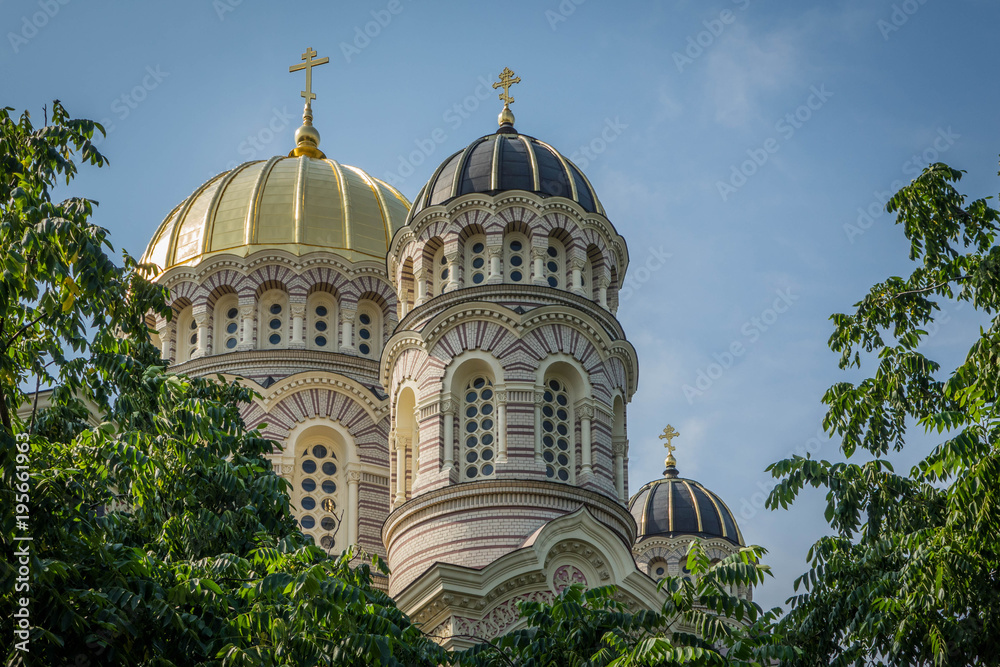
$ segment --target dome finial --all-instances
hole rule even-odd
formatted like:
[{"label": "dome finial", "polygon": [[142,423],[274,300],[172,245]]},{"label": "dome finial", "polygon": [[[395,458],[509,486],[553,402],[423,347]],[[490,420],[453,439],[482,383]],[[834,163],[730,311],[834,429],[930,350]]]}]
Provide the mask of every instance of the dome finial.
[{"label": "dome finial", "polygon": [[296,147],[289,153],[289,157],[306,155],[315,158],[325,158],[325,154],[319,150],[320,136],[318,131],[313,127],[311,101],[317,98],[312,91],[312,68],[329,62],[329,57],[313,60],[317,53],[312,47],[307,47],[306,52],[301,55],[302,63],[290,66],[289,72],[296,72],[304,69],[306,73],[306,87],[300,94],[305,100],[303,115],[303,124],[295,133]]},{"label": "dome finial", "polygon": [[506,67],[500,74],[500,81],[492,83],[493,89],[503,88],[503,92],[499,93],[499,99],[504,102],[504,106],[498,117],[498,122],[501,128],[508,126],[513,130],[514,114],[510,111],[509,104],[515,101],[509,94],[509,90],[512,85],[520,82],[520,77],[515,77],[513,71]]},{"label": "dome finial", "polygon": [[673,478],[677,477],[678,473],[676,466],[676,460],[673,454],[676,448],[672,443],[673,438],[681,436],[669,423],[659,438],[666,441],[664,446],[668,449],[668,454],[665,460],[665,466],[664,475],[668,478]]}]

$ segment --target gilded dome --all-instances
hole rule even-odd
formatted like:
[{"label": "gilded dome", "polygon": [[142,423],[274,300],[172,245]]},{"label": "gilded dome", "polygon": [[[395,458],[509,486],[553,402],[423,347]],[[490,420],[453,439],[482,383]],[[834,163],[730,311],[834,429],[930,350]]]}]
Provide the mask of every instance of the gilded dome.
[{"label": "gilded dome", "polygon": [[209,256],[222,253],[244,256],[263,249],[282,249],[298,255],[319,250],[334,252],[351,261],[384,260],[391,235],[405,223],[409,202],[397,189],[355,167],[340,164],[334,160],[289,156],[245,163],[208,181],[175,208],[159,227],[144,253],[143,261],[156,264],[164,271],[178,265],[196,265]]},{"label": "gilded dome", "polygon": [[470,193],[496,193],[508,190],[524,190],[546,196],[559,196],[574,200],[586,211],[604,214],[604,210],[587,178],[573,163],[548,144],[529,136],[517,133],[510,125],[504,125],[497,133],[481,137],[445,160],[416,197],[408,219],[412,220],[423,208],[444,203],[453,198]]},{"label": "gilded dome", "polygon": [[696,481],[677,477],[666,477],[651,482],[643,486],[630,500],[629,509],[638,526],[636,542],[652,536],[674,537],[684,535],[690,535],[703,538],[723,538],[738,546],[744,546],[743,539],[734,516],[721,498]]}]

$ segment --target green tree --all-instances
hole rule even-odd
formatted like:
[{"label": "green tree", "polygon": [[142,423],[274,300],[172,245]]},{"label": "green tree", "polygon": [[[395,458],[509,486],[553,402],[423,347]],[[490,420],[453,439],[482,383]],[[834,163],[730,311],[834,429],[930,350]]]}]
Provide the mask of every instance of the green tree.
[{"label": "green tree", "polygon": [[693,665],[766,665],[796,654],[770,631],[780,610],[763,611],[756,603],[741,599],[731,592],[739,587],[760,585],[771,572],[759,561],[765,550],[750,546],[713,565],[696,539],[689,550],[687,564],[691,577],[666,577],[659,585],[666,595],[662,609],[631,612],[617,597],[614,585],[585,590],[579,585],[569,586],[550,603],[522,602],[518,605],[527,626],[467,650],[458,656],[462,665],[485,667],[555,667],[564,666],[623,667]]},{"label": "green tree", "polygon": [[[857,383],[837,383],[822,398],[828,409],[824,424],[849,459],[863,449],[864,462],[833,463],[797,457],[777,462],[769,468],[780,481],[768,499],[769,507],[787,507],[806,485],[827,488],[826,518],[836,533],[817,542],[808,553],[811,569],[795,583],[803,592],[790,600],[793,608],[780,625],[805,652],[789,664],[1000,665],[1000,465],[998,398],[1000,387],[1000,249],[996,244],[999,215],[983,198],[970,202],[954,188],[963,173],[942,164],[933,164],[887,203],[910,242],[910,257],[917,265],[909,277],[891,277],[873,287],[851,314],[834,314],[830,348],[840,354],[840,368],[872,369],[874,373]],[[948,373],[921,351],[944,302],[967,303],[989,320],[961,364]],[[940,436],[940,443],[911,470],[898,474],[885,456],[904,447],[909,432],[915,428]]]},{"label": "green tree", "polygon": [[[22,596],[30,599],[29,653],[17,649],[10,626],[4,628],[3,657],[5,665],[220,665],[437,665],[446,658],[372,582],[372,566],[351,567],[352,553],[332,558],[299,531],[289,512],[288,483],[273,473],[267,455],[276,445],[242,423],[238,407],[253,395],[240,385],[168,374],[148,335],[147,313],[169,314],[164,290],[143,278],[147,270],[126,256],[120,267],[108,255],[107,231],[90,223],[94,203],[80,198],[54,204],[49,193],[59,180],[76,174],[75,156],[99,166],[106,162],[90,142],[99,124],[71,119],[58,101],[53,104],[51,124],[35,129],[26,113],[15,122],[6,108],[0,116],[0,257],[4,271],[0,283],[0,450],[3,462],[3,545],[7,556],[0,565],[0,615],[11,620]],[[32,379],[53,388],[52,407],[19,419],[17,410],[29,398],[23,387]],[[12,535],[30,535],[28,590],[18,590]],[[14,522],[18,502],[28,506],[27,528]],[[96,428],[81,398],[97,404]]]}]

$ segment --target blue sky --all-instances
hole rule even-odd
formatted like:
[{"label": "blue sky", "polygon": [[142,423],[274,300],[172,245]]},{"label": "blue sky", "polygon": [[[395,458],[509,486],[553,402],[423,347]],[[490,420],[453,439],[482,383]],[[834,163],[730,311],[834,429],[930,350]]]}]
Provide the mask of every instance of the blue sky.
[{"label": "blue sky", "polygon": [[[263,3],[246,0],[204,0],[163,3],[66,0],[3,1],[0,10],[3,103],[21,112],[59,97],[74,116],[104,120],[110,132],[100,149],[112,160],[109,169],[86,169],[63,195],[81,194],[100,201],[97,220],[111,231],[116,246],[138,255],[167,212],[211,176],[240,162],[287,153],[300,118],[302,77],[287,72],[308,45],[332,62],[314,71],[315,119],[327,155],[394,183],[411,199],[442,159],[495,128],[500,104],[487,83],[506,65],[523,79],[512,91],[518,130],[551,143],[585,169],[615,226],[629,243],[632,264],[619,317],[640,358],[640,389],[629,408],[632,490],[660,474],[664,452],[657,435],[669,421],[680,431],[677,456],[681,473],[717,490],[737,515],[747,541],[767,546],[776,577],[756,594],[764,606],[782,604],[805,567],[806,548],[825,531],[822,493],[809,491],[791,511],[764,511],[765,465],[798,450],[837,459],[837,446],[817,432],[824,412],[820,397],[832,383],[859,377],[839,370],[827,346],[830,313],[847,311],[878,279],[909,273],[906,242],[880,204],[928,162],[941,160],[969,172],[960,189],[976,197],[995,194],[1000,128],[996,121],[1000,90],[991,84],[1000,51],[995,35],[1000,5],[984,0],[886,0],[774,3],[755,1],[601,2],[594,0],[482,3],[403,0],[343,3]],[[929,354],[946,364],[958,362],[977,331],[974,313],[948,304],[946,320],[928,341]],[[916,435],[908,451],[891,457],[904,470],[934,441]]]}]

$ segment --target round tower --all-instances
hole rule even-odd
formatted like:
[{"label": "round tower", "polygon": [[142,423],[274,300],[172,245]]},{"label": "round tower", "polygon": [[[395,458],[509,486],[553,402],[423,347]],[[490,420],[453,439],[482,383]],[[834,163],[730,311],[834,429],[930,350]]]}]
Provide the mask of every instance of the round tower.
[{"label": "round tower", "polygon": [[635,524],[627,510],[627,450],[625,408],[637,386],[637,358],[616,317],[617,295],[628,264],[627,245],[609,220],[589,180],[572,162],[547,143],[517,131],[507,103],[497,132],[480,138],[442,162],[416,198],[405,223],[390,242],[387,264],[397,295],[399,325],[382,353],[380,373],[390,404],[391,512],[382,530],[391,571],[390,594],[399,594],[436,563],[480,569],[525,546],[542,525],[582,509],[613,533],[628,550],[635,537]]}]

